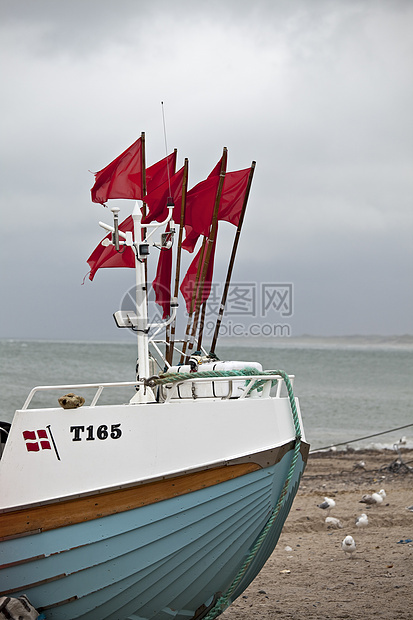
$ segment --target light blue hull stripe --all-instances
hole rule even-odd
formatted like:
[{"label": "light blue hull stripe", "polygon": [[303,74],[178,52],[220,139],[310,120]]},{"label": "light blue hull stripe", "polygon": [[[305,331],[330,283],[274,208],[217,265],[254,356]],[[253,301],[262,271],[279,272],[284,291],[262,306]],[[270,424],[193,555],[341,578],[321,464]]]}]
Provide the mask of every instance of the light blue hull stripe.
[{"label": "light blue hull stripe", "polygon": [[[77,596],[76,600],[45,610],[46,620],[125,620],[129,618],[161,620],[188,620],[200,605],[211,602],[214,595],[227,589],[236,575],[250,549],[265,525],[279,497],[292,460],[293,450],[275,465],[211,487],[153,504],[95,520],[0,543],[0,565],[29,560],[22,564],[9,567],[6,575],[2,574],[2,592],[19,589],[13,596],[25,593],[36,608],[47,607]],[[304,465],[300,454],[287,497],[276,521],[231,599],[238,597],[256,575],[274,549],[296,492]]]}]

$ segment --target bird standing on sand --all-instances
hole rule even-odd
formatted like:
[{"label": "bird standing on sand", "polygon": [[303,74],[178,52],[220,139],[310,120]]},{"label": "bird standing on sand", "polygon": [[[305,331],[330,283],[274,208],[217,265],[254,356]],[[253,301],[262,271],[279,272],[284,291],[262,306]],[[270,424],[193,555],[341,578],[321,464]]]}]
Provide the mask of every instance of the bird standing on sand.
[{"label": "bird standing on sand", "polygon": [[367,526],[368,524],[368,518],[366,514],[364,513],[363,513],[358,517],[356,518],[355,525],[359,528],[363,528]]},{"label": "bird standing on sand", "polygon": [[373,494],[369,495],[366,494],[362,496],[362,498],[359,503],[364,503],[371,506],[374,505],[378,505],[382,503],[383,501],[383,497],[380,493],[374,492]]},{"label": "bird standing on sand", "polygon": [[352,536],[348,535],[347,535],[342,542],[342,546],[341,544],[342,550],[346,553],[348,553],[352,558],[352,554],[356,551],[356,544]]},{"label": "bird standing on sand", "polygon": [[336,502],[332,498],[324,497],[324,502],[320,503],[322,504],[317,505],[317,507],[323,510],[327,510],[327,513],[330,514],[331,509],[335,507],[336,506]]}]

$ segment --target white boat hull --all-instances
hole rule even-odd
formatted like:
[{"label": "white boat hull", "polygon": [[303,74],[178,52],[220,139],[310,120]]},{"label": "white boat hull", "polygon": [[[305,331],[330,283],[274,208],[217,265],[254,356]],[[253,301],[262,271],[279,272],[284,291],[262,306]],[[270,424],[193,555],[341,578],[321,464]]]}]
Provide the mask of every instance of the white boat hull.
[{"label": "white boat hull", "polygon": [[[1,502],[0,515],[0,555],[2,594],[17,597],[23,593],[48,620],[161,620],[215,617],[239,595],[258,572],[274,548],[298,486],[308,452],[308,445],[299,438],[287,397],[239,399],[170,400],[166,403],[89,406],[73,410],[51,409],[25,409],[17,411],[0,465]],[[295,401],[300,426],[299,404]]]}]

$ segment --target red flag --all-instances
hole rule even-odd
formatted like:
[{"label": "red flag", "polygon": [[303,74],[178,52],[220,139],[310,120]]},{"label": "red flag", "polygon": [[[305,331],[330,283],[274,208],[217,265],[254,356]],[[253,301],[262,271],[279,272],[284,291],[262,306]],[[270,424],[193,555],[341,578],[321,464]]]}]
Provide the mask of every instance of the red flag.
[{"label": "red flag", "polygon": [[[210,178],[214,176],[220,176],[221,172],[222,162],[222,156],[221,158],[216,165],[207,178]],[[225,172],[225,168],[223,172]]]},{"label": "red flag", "polygon": [[249,167],[248,169],[227,173],[224,180],[223,189],[220,202],[218,217],[219,220],[226,221],[238,226],[239,220],[243,205],[249,177],[251,169]]},{"label": "red flag", "polygon": [[[95,183],[91,191],[93,202],[104,203],[109,199],[129,199],[142,200],[143,196],[142,182],[142,140],[140,138],[112,162],[99,172],[95,173]],[[176,152],[175,151],[163,159],[146,169],[146,185],[148,190],[157,187],[174,174],[176,163]]]},{"label": "red flag", "polygon": [[[103,246],[101,242],[95,249],[90,256],[87,261],[91,269],[88,279],[93,280],[97,270],[101,268],[126,267],[131,268],[135,268],[135,257],[133,249],[129,246],[125,246],[117,253],[113,245]],[[123,222],[119,224],[119,228],[122,232],[131,231],[133,230],[133,221],[132,216],[128,216]],[[111,240],[112,236],[111,232],[104,238]]]},{"label": "red flag", "polygon": [[[212,216],[222,165],[222,156],[221,158],[208,176],[206,180],[199,183],[187,193],[186,208],[186,224],[185,226],[186,236],[182,246],[186,251],[193,252],[200,234],[208,235],[211,221],[205,227],[205,217],[202,216],[206,214],[206,219],[208,219],[208,214],[211,213],[210,220],[212,220]],[[198,233],[200,227],[207,228],[207,233]],[[192,220],[203,222],[198,226],[196,223],[194,227],[191,224]]]},{"label": "red flag", "polygon": [[173,220],[179,223],[181,209],[182,191],[184,172],[184,167],[183,167],[163,183],[155,188],[143,198],[149,209],[147,216],[143,218],[142,223],[146,224],[155,220],[159,222],[165,220],[168,215],[167,202],[168,197],[172,197],[175,206],[173,212]]},{"label": "red flag", "polygon": [[[198,292],[194,297],[194,292],[196,280],[196,276],[198,272],[198,266],[201,256],[203,247],[202,246],[191,263],[185,276],[181,284],[180,289],[185,301],[188,314],[190,314],[194,309],[192,302],[193,299],[197,300]],[[213,271],[217,235],[213,243],[203,287],[201,301],[202,303],[208,299],[212,285]],[[205,251],[202,260],[202,264],[199,273],[199,280],[201,277],[205,261],[207,250],[207,246],[205,246]],[[198,290],[200,282],[198,281]]]},{"label": "red flag", "polygon": [[[170,314],[171,286],[172,264],[172,248],[168,249],[161,249],[157,267],[157,272],[152,284],[155,294],[155,302],[162,307],[163,311],[162,319],[166,319]],[[169,231],[169,225],[168,223],[167,232]]]},{"label": "red flag", "polygon": [[219,176],[209,176],[207,179],[199,183],[187,193],[186,206],[186,238],[181,247],[189,251],[193,251],[197,240],[200,235],[208,236],[211,224],[213,211],[219,182]]},{"label": "red flag", "polygon": [[[100,243],[91,254],[87,262],[91,268],[88,279],[93,280],[96,272],[99,268],[109,268],[120,267],[135,268],[135,256],[131,247],[124,246],[120,252],[116,252],[114,245],[104,246]],[[146,170],[147,180],[148,187],[155,189],[158,184],[163,184],[168,177],[168,167],[169,169],[169,175],[175,168],[176,153],[174,152],[158,162],[154,164]],[[118,227],[122,232],[133,231],[133,219],[129,215]],[[110,232],[105,238],[111,240],[112,235]]]},{"label": "red flag", "polygon": [[113,198],[120,199],[143,199],[142,186],[142,139],[140,138],[114,160],[103,169],[95,174],[95,183],[91,190],[92,201],[103,204],[109,199]]},{"label": "red flag", "polygon": [[[198,190],[192,194],[188,192],[187,202],[188,218],[188,224],[186,227],[186,238],[183,244],[184,248],[191,252],[193,251],[197,240],[200,235],[208,236],[211,225],[215,199],[212,199],[212,194],[207,195],[207,188],[212,187],[212,183],[217,183],[218,177],[209,178],[198,186],[206,183],[204,192]],[[218,220],[227,221],[237,226],[238,224],[243,205],[250,172],[250,167],[249,169],[226,173],[218,211]],[[190,207],[188,210],[188,198]],[[194,190],[198,188],[197,185]]]},{"label": "red flag", "polygon": [[[146,169],[146,178],[147,194],[165,182],[174,175],[176,164],[176,151],[168,155],[163,159]],[[144,199],[146,203],[146,198],[144,198]]]},{"label": "red flag", "polygon": [[197,242],[200,236],[188,223],[185,227],[186,235],[184,240],[182,243],[182,247],[191,253],[194,251]]}]

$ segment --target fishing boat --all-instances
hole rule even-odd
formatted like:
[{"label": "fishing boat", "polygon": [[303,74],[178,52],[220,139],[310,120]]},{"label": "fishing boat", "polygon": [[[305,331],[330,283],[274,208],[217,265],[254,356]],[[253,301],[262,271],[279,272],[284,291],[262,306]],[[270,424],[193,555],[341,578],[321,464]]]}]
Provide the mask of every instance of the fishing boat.
[{"label": "fishing boat", "polygon": [[[203,186],[187,192],[187,159],[179,182],[168,158],[146,170],[143,133],[138,141],[96,176],[91,200],[102,203],[115,198],[136,200],[132,214],[119,224],[119,206],[112,207],[113,222],[100,224],[108,233],[89,261],[90,268],[120,266],[133,267],[136,275],[135,307],[118,310],[114,315],[117,326],[135,332],[137,343],[137,372],[135,381],[34,387],[22,407],[15,412],[11,425],[1,424],[0,503],[0,604],[26,596],[39,618],[50,620],[211,620],[221,614],[250,584],[273,552],[296,493],[308,454],[298,401],[293,392],[293,376],[282,370],[263,370],[258,361],[218,360],[215,346],[225,304],[226,285],[211,348],[201,342],[203,311],[208,295],[208,267],[216,237],[217,222],[226,217],[220,209],[225,203],[229,220],[237,226],[236,249],[254,169],[232,177],[226,171],[226,152]],[[195,229],[203,241],[191,295],[185,337],[175,341],[180,255],[185,230],[188,239]],[[151,322],[148,317],[147,265],[152,247],[159,251],[162,259],[174,250],[177,257],[175,291],[161,292],[158,301],[164,312],[161,320]],[[197,204],[205,217],[205,190],[213,198],[207,230],[197,223]],[[116,404],[105,402],[105,394],[123,392]],[[242,178],[246,183],[235,194],[231,182]],[[165,277],[158,263],[157,283]],[[172,239],[179,224],[178,243]],[[164,205],[164,183],[169,198]]]}]

